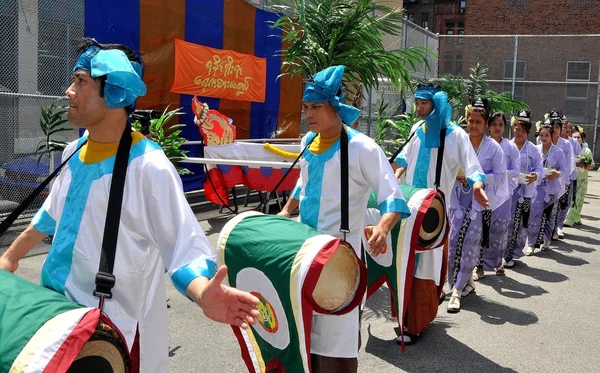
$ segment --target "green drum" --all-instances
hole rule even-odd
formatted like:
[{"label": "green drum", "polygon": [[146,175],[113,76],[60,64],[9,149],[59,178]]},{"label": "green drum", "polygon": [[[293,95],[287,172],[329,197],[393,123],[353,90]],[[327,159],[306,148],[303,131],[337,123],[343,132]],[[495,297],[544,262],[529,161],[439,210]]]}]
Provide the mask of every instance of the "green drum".
[{"label": "green drum", "polygon": [[311,324],[313,312],[336,315],[347,313],[359,305],[366,288],[367,275],[365,267],[349,244],[340,239],[325,234],[290,219],[256,212],[246,212],[235,217],[226,224],[219,237],[217,245],[219,264],[228,265],[228,285],[254,294],[260,301],[258,322],[247,330],[233,327],[241,348],[244,360],[250,372],[263,372],[273,369],[279,369],[288,373],[311,372],[309,363]]},{"label": "green drum", "polygon": [[131,371],[131,361],[127,347],[122,336],[106,316],[102,314],[98,308],[87,308],[68,300],[65,296],[32,283],[5,271],[0,270],[0,372],[18,373],[31,372],[55,373],[62,372],[95,372],[118,373]]},{"label": "green drum", "polygon": [[[437,189],[421,188],[401,184],[400,188],[411,212],[410,216],[396,224],[386,239],[386,248],[379,256],[366,255],[367,259],[368,276],[367,295],[371,297],[384,283],[389,287],[391,299],[391,314],[398,318],[399,325],[403,328],[403,317],[409,300],[412,281],[417,266],[419,252],[422,252],[442,247],[446,242],[449,229],[444,194]],[[367,210],[366,226],[377,224],[381,218],[377,203],[377,197],[373,191],[370,197]],[[368,247],[366,234],[362,242]]]}]

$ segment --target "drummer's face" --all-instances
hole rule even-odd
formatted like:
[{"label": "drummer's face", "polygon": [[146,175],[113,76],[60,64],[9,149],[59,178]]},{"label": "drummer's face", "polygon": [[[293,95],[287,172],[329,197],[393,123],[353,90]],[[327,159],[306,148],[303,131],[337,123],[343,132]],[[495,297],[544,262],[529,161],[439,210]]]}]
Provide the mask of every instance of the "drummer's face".
[{"label": "drummer's face", "polygon": [[421,119],[425,119],[433,110],[433,101],[431,100],[417,99],[419,100],[415,100],[415,104],[417,116]]},{"label": "drummer's face", "polygon": [[303,111],[306,117],[310,131],[317,133],[327,132],[327,130],[334,126],[338,125],[338,115],[329,102],[321,103],[307,102],[303,102]]}]

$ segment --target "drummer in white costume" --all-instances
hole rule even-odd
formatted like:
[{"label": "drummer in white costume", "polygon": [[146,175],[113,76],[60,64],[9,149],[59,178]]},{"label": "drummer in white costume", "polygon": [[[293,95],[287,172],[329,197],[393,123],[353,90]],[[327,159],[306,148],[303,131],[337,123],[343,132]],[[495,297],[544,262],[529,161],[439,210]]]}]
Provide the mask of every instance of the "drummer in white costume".
[{"label": "drummer in white costume", "polygon": [[[382,150],[372,139],[344,125],[354,123],[358,118],[360,111],[343,103],[344,99],[340,91],[344,70],[344,66],[333,66],[315,75],[313,83],[308,83],[303,96],[303,108],[311,131],[302,140],[302,149],[313,140],[301,159],[301,175],[290,199],[280,214],[289,217],[292,211],[300,206],[300,221],[324,233],[340,237],[341,205],[340,135],[342,130],[347,131],[348,143],[349,232],[346,238],[361,258],[361,243],[368,200],[371,190],[376,191],[382,218],[377,226],[373,227],[368,250],[375,256],[383,250],[387,234],[402,215],[408,216],[409,211],[391,167]],[[313,316],[311,342],[311,363],[313,373],[351,373],[357,371],[359,339],[359,312],[358,308],[343,316],[317,315]]]},{"label": "drummer in white costume", "polygon": [[[473,189],[475,200],[483,206],[488,206],[488,201],[484,189],[485,177],[475,152],[465,131],[450,121],[452,108],[448,103],[448,94],[429,81],[418,85],[415,95],[416,113],[422,120],[412,127],[411,131],[414,135],[395,160],[393,165],[398,179],[404,176],[403,183],[420,188],[435,188],[436,170],[440,140],[441,129],[446,128],[443,157],[439,189],[444,193],[446,200],[446,205],[450,206],[451,193],[459,171],[463,170],[467,181]],[[442,269],[448,248],[446,247],[420,253],[415,274],[415,279],[433,280],[437,286],[437,292],[440,293],[444,283],[445,273]],[[427,326],[426,319],[416,330],[405,330],[404,334],[396,339],[399,344],[403,339],[405,344],[411,344],[415,342],[419,335]],[[408,313],[407,318],[422,318],[422,314],[437,315],[437,304],[429,302],[433,310],[416,310],[414,314]],[[431,294],[431,299],[439,296]],[[424,293],[419,296],[425,297]]]},{"label": "drummer in white costume", "polygon": [[[250,294],[220,285],[226,274],[226,267],[216,270],[215,255],[185,198],[178,174],[159,146],[137,132],[132,132],[132,144],[127,172],[114,270],[116,280],[112,299],[105,302],[104,311],[122,332],[131,350],[139,332],[140,372],[168,372],[168,334],[164,271],[166,267],[176,288],[203,308],[205,315],[214,320],[246,327],[258,316],[255,306],[259,301]],[[121,45],[102,45],[89,38],[81,48],[81,54],[73,70],[73,82],[66,92],[69,99],[68,119],[73,125],[89,130],[89,136],[68,145],[63,154],[65,159],[87,140],[86,145],[69,161],[56,180],[46,201],[27,228],[0,259],[0,269],[14,272],[18,266],[18,261],[47,235],[54,236],[53,244],[42,269],[41,284],[83,305],[96,307],[99,299],[93,296],[98,268],[114,160],[118,143],[127,126],[128,114],[137,97],[145,94],[147,88],[141,79],[142,70],[139,57],[130,49]]]}]

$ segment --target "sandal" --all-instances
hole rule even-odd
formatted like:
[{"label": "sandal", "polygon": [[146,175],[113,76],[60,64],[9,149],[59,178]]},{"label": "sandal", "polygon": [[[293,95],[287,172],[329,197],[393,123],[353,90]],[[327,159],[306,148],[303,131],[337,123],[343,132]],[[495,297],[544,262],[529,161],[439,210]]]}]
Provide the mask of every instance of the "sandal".
[{"label": "sandal", "polygon": [[447,308],[447,312],[450,313],[456,313],[460,312],[461,307],[460,304],[460,296],[454,295],[452,295],[449,301]]},{"label": "sandal", "polygon": [[485,272],[483,268],[484,267],[477,267],[473,273],[472,278],[473,281],[477,281],[485,276]]},{"label": "sandal", "polygon": [[496,276],[504,276],[505,274],[504,263],[504,259],[501,259],[499,265],[495,270]]},{"label": "sandal", "polygon": [[515,266],[515,262],[511,259],[510,259],[506,261],[504,265],[504,268],[513,268]]},{"label": "sandal", "polygon": [[471,280],[470,279],[464,288],[461,293],[461,297],[465,297],[475,291],[475,285],[473,281]]}]

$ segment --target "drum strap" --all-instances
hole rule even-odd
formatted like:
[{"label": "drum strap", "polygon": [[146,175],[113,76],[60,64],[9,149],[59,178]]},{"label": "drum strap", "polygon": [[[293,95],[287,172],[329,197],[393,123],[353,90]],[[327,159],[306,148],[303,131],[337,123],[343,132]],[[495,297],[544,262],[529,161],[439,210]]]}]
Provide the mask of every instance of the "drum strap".
[{"label": "drum strap", "polygon": [[445,146],[445,140],[447,129],[448,128],[442,128],[440,132],[440,146],[438,150],[437,156],[436,167],[435,185],[436,189],[440,189],[441,173],[443,165],[443,158]]},{"label": "drum strap", "polygon": [[122,205],[125,181],[129,159],[129,155],[132,142],[131,131],[131,127],[128,122],[124,131],[118,146],[109,193],[107,212],[102,243],[99,269],[95,279],[96,287],[93,294],[99,298],[99,309],[103,310],[104,300],[112,298],[112,289],[115,284],[115,277],[113,273]]},{"label": "drum strap", "polygon": [[83,146],[88,141],[84,141],[77,149],[44,180],[34,191],[33,190],[22,203],[14,209],[8,217],[4,219],[0,225],[0,237],[9,229],[16,220],[28,207],[34,200],[48,185],[51,181],[62,169],[69,161]]},{"label": "drum strap", "polygon": [[343,124],[340,137],[340,146],[341,180],[341,217],[340,232],[342,233],[345,241],[348,233],[350,233],[349,224],[349,176],[348,145],[348,135]]},{"label": "drum strap", "polygon": [[405,143],[400,146],[396,151],[389,159],[389,163],[392,164],[393,164],[396,158],[408,143],[409,143],[416,133],[418,129],[422,127],[423,123],[425,123],[425,121],[422,121],[421,125],[411,133]]}]

